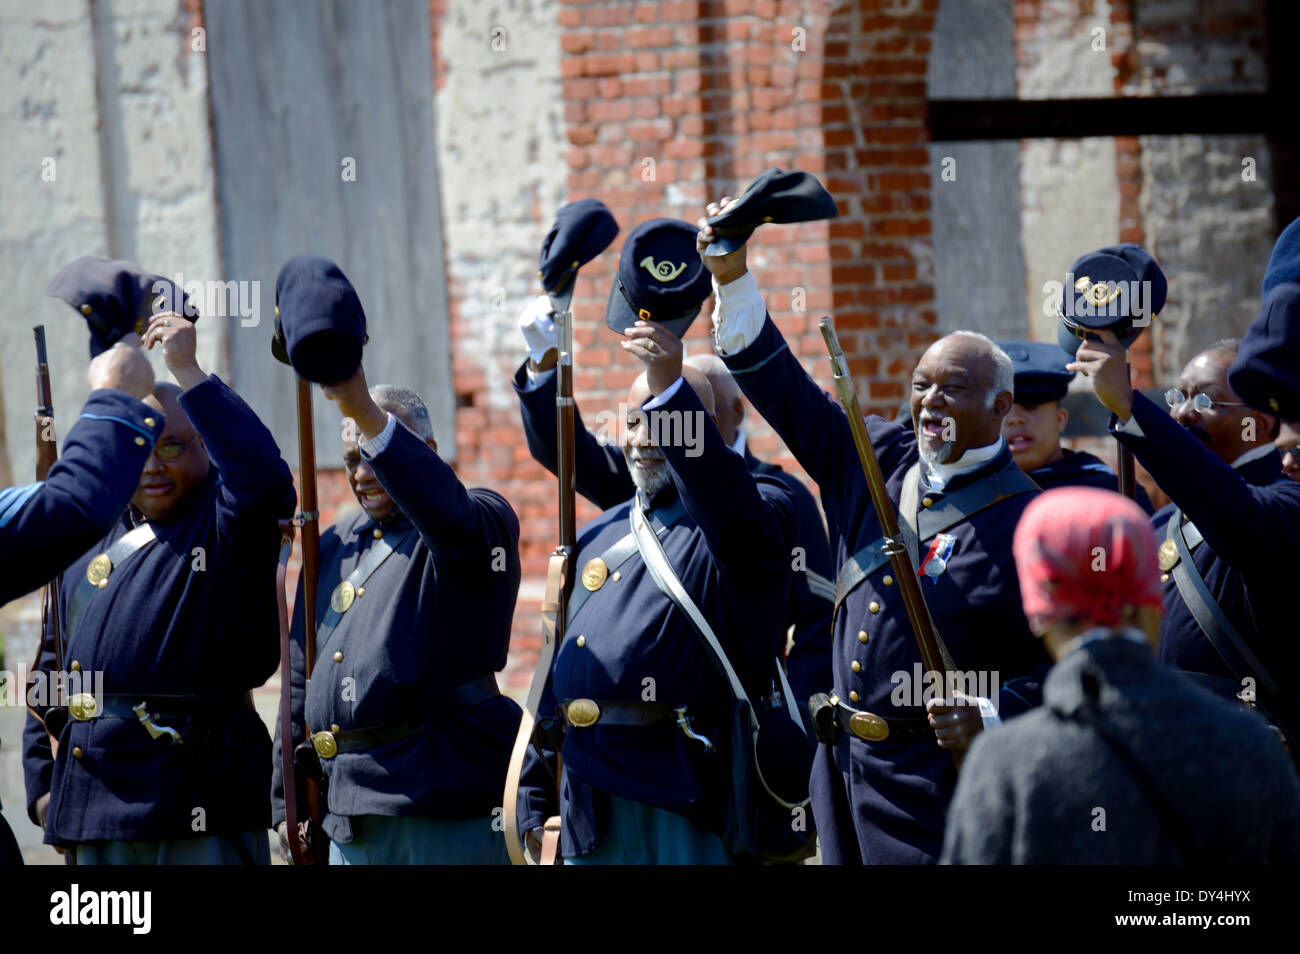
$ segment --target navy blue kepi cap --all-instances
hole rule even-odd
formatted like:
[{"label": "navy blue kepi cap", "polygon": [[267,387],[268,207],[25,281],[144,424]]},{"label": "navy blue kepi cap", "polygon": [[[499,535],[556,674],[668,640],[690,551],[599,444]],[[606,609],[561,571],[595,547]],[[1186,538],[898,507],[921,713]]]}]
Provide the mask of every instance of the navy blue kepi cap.
[{"label": "navy blue kepi cap", "polygon": [[1271,254],[1261,288],[1261,299],[1267,298],[1274,287],[1284,282],[1300,282],[1300,216],[1285,228],[1277,240]]},{"label": "navy blue kepi cap", "polygon": [[1140,246],[1131,242],[1104,248],[1080,257],[1071,268],[1062,292],[1058,343],[1073,356],[1084,339],[1098,337],[1094,332],[1110,328],[1125,347],[1131,345],[1151,319],[1162,310],[1167,296],[1167,281],[1156,260]]},{"label": "navy blue kepi cap", "polygon": [[773,166],[756,178],[736,202],[720,214],[709,218],[706,223],[713,228],[716,237],[704,253],[710,257],[728,254],[743,246],[756,227],[768,223],[785,224],[836,218],[839,214],[833,198],[812,173],[797,171],[785,172]]},{"label": "navy blue kepi cap", "polygon": [[1070,362],[1071,356],[1055,343],[1012,340],[996,342],[1012,360],[1014,375],[1014,402],[1023,406],[1034,406],[1064,398],[1075,373],[1065,369],[1065,365]]},{"label": "navy blue kepi cap", "polygon": [[615,219],[603,203],[593,198],[583,198],[562,207],[557,213],[555,221],[544,241],[540,252],[538,277],[556,312],[566,311],[573,295],[578,270],[605,250],[618,234],[619,228]]},{"label": "navy blue kepi cap", "polygon": [[107,350],[129,333],[143,334],[152,315],[172,311],[196,322],[198,318],[197,312],[175,282],[144,270],[132,262],[86,256],[77,259],[60,270],[49,283],[46,294],[62,299],[83,315],[90,329],[90,354],[92,358]]},{"label": "navy blue kepi cap", "polygon": [[302,255],[291,259],[282,267],[276,282],[276,330],[282,330],[284,347],[289,361],[302,378],[321,384],[334,384],[348,379],[360,365],[367,329],[366,317],[354,288],[336,264],[322,257]]},{"label": "navy blue kepi cap", "polygon": [[638,320],[659,322],[680,338],[695,319],[712,290],[710,274],[704,266],[696,247],[697,228],[678,220],[662,218],[648,221],[635,228],[628,236],[621,251],[618,268],[607,304],[605,323],[611,329],[621,334]]},{"label": "navy blue kepi cap", "polygon": [[1233,391],[1250,407],[1278,415],[1286,420],[1300,420],[1300,282],[1288,281],[1275,285],[1262,304],[1261,311],[1241,340],[1237,356],[1228,371],[1228,380]]}]

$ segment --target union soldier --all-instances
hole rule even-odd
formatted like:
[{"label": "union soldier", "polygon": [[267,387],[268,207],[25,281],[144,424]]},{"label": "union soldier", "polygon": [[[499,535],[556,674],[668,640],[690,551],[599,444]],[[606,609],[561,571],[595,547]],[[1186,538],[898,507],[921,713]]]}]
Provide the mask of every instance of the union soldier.
[{"label": "union soldier", "polygon": [[[152,392],[154,377],[149,363],[137,349],[122,343],[94,358],[87,373],[91,392],[64,444],[62,457],[53,465],[43,482],[0,490],[0,606],[55,577],[85,549],[106,533],[128,502],[138,483],[138,473],[152,449],[162,416],[140,400]],[[0,815],[0,864],[21,863],[21,854],[6,820]]]},{"label": "union soldier", "polygon": [[[144,346],[162,345],[164,360],[180,386],[159,383],[146,403],[153,409],[143,423],[160,431],[128,510],[105,538],[68,568],[60,606],[72,672],[102,672],[103,695],[84,694],[27,721],[24,759],[29,815],[54,847],[75,848],[78,863],[267,863],[271,740],[248,695],[274,672],[277,660],[275,569],[280,540],[278,521],[294,512],[292,478],[269,431],[230,388],[198,367],[193,323],[175,313],[155,314],[144,331]],[[46,652],[41,667],[52,669],[52,654]]]},{"label": "union soldier", "polygon": [[1173,502],[1155,514],[1154,525],[1161,538],[1160,560],[1165,606],[1160,642],[1160,660],[1188,673],[1209,690],[1264,707],[1285,728],[1295,731],[1291,696],[1298,690],[1293,674],[1300,663],[1300,646],[1284,635],[1293,630],[1292,568],[1288,559],[1268,557],[1300,535],[1300,486],[1282,476],[1281,455],[1273,442],[1277,433],[1277,416],[1245,405],[1230,385],[1227,372],[1239,350],[1237,340],[1222,340],[1194,357],[1183,369],[1177,386],[1166,391],[1167,414],[1130,385],[1125,353],[1113,334],[1106,330],[1099,341],[1084,342],[1072,367],[1089,376],[1099,401],[1112,413],[1110,430],[1131,450]]},{"label": "union soldier", "polygon": [[[655,559],[658,573],[675,575],[715,635],[752,700],[768,690],[774,656],[782,650],[795,508],[790,492],[780,480],[751,474],[743,458],[729,450],[714,421],[714,396],[704,373],[683,364],[679,335],[696,316],[708,292],[708,278],[693,249],[694,230],[685,224],[658,219],[635,230],[625,244],[606,322],[628,331],[622,346],[647,365],[628,393],[629,415],[625,465],[637,495],[612,507],[580,531],[575,562],[582,576],[542,699],[541,713],[561,716],[542,755],[530,751],[518,818],[536,852],[544,819],[559,812],[561,850],[568,864],[727,863],[734,861],[722,839],[732,779],[729,759],[731,690],[705,650],[703,638],[655,581],[646,561]],[[639,555],[636,528],[653,529],[667,559]],[[557,747],[563,763],[559,806],[541,767],[552,765]],[[587,481],[600,471],[588,465]]]},{"label": "union soldier", "polygon": [[[1065,368],[1071,357],[1056,343],[1025,341],[1002,341],[998,344],[1012,360],[1014,371],[1014,402],[1003,423],[1003,432],[1017,465],[1045,490],[1060,486],[1090,486],[1114,491],[1118,489],[1118,475],[1096,455],[1063,447],[1059,441],[1069,420],[1069,412],[1061,405],[1075,374]],[[1154,509],[1145,491],[1139,486],[1137,490],[1137,502],[1150,514]]]},{"label": "union soldier", "polygon": [[[293,739],[305,737],[304,715],[315,736],[298,751],[313,753],[326,781],[328,808],[322,824],[330,839],[330,864],[508,864],[498,807],[520,714],[520,706],[500,693],[494,675],[505,666],[520,573],[517,517],[507,501],[493,490],[465,487],[440,456],[425,403],[409,389],[382,385],[369,390],[360,367],[347,381],[324,388],[356,433],[344,432],[343,463],[361,511],[327,530],[321,538],[316,668],[304,689],[303,589],[299,585],[291,634]],[[288,851],[279,739],[277,731],[273,800],[282,853]]]},{"label": "union soldier", "polygon": [[[920,667],[920,655],[887,559],[880,559],[881,533],[843,411],[805,372],[770,319],[746,261],[745,244],[723,255],[705,255],[716,233],[703,219],[697,245],[714,277],[714,345],[749,399],[780,436],[819,487],[839,571],[833,657],[834,692],[812,777],[813,812],[826,862],[908,863],[934,861],[940,852],[944,813],[956,776],[948,749],[962,749],[993,715],[991,703],[971,704],[956,690],[920,705],[921,687],[905,692]],[[989,684],[981,695],[994,695],[996,680],[1028,674],[1047,661],[1023,617],[1010,552],[1012,528],[1038,488],[1019,471],[999,431],[1014,398],[1011,360],[985,337],[963,331],[941,339],[928,349],[912,374],[912,428],[871,416],[866,423],[894,505],[919,530],[919,573],[935,623],[957,666]],[[726,208],[712,203],[709,216],[719,216]]]},{"label": "union soldier", "polygon": [[1277,740],[1257,716],[1207,694],[1155,658],[1161,603],[1156,537],[1141,509],[1115,493],[1089,488],[1062,488],[1045,493],[1028,507],[1015,532],[1014,548],[1025,611],[1056,662],[1045,681],[1043,706],[977,739],[965,760],[949,812],[942,860],[958,864],[1259,864],[1300,861],[1300,783]]},{"label": "union soldier", "polygon": [[[724,443],[744,458],[751,473],[772,476],[784,483],[796,501],[798,522],[796,542],[802,551],[802,559],[792,556],[793,573],[785,623],[794,630],[786,662],[790,684],[801,711],[804,702],[830,679],[830,612],[833,599],[830,552],[822,517],[811,494],[795,476],[752,455],[742,425],[746,408],[740,390],[722,362],[711,353],[684,358],[684,363],[705,373],[715,400],[715,421]],[[558,353],[553,325],[547,317],[549,300],[543,295],[521,317],[530,349],[530,358],[518,369],[512,382],[519,398],[526,440],[535,459],[554,472],[556,457],[554,417],[556,381],[553,371]],[[575,426],[576,489],[604,510],[626,501],[636,490],[622,448],[612,442],[604,444],[581,426],[580,418]]]}]

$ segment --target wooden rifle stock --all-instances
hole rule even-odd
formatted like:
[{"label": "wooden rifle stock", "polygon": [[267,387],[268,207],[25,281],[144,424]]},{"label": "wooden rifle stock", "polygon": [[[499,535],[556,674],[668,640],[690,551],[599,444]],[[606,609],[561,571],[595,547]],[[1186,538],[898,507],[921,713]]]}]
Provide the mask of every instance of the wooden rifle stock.
[{"label": "wooden rifle stock", "polygon": [[[319,572],[319,522],[312,405],[311,383],[301,377],[297,377],[297,408],[301,495],[299,522],[301,527],[305,677],[309,679],[316,661],[316,600]],[[328,864],[328,840],[322,829],[323,809],[320,787],[315,780],[304,776],[305,793],[310,823],[309,854],[303,859],[306,864],[323,866]],[[296,846],[296,833],[290,832],[290,845]],[[290,687],[286,686],[281,691],[288,692]]]},{"label": "wooden rifle stock", "polygon": [[[897,517],[873,447],[870,441],[844,353],[838,341],[832,318],[824,315],[818,322],[832,363],[835,384],[841,405],[845,411],[871,499],[879,520],[884,538],[884,551],[889,557],[909,621],[926,670],[938,673],[945,672],[947,668],[908,550],[900,536]],[[953,761],[960,767],[962,752],[952,749]]]},{"label": "wooden rifle stock", "polygon": [[[525,758],[537,727],[536,717],[558,645],[563,640],[571,579],[570,564],[576,548],[576,479],[572,345],[572,310],[556,315],[558,343],[556,414],[557,438],[556,470],[558,481],[559,541],[548,562],[546,591],[542,609],[542,633],[538,661],[509,763],[504,801],[505,833],[508,851],[513,865],[527,864],[527,858],[518,826],[517,797]],[[542,864],[558,863],[558,825],[555,819],[547,820]],[[557,752],[556,776],[557,798],[562,769]]]}]

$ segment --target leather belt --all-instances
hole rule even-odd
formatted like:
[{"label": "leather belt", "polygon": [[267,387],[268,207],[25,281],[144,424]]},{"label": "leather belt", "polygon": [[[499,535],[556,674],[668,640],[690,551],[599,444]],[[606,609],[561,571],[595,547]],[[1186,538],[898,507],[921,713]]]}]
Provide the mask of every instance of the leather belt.
[{"label": "leather belt", "polygon": [[[333,729],[317,731],[311,735],[311,746],[320,758],[329,759],[339,754],[375,748],[415,734],[425,728],[426,724],[401,720],[370,727],[342,730]],[[494,675],[489,673],[447,690],[439,710],[444,711],[469,708],[501,694]]]},{"label": "leather belt", "polygon": [[835,722],[839,727],[857,738],[870,742],[881,742],[886,741],[907,742],[932,741],[936,738],[927,718],[885,718],[870,712],[855,709],[835,699]]},{"label": "leather belt", "polygon": [[676,723],[677,717],[673,707],[662,703],[648,703],[580,698],[565,701],[556,709],[567,726],[578,728],[587,728],[596,724],[620,726],[650,726]]},{"label": "leather belt", "polygon": [[69,721],[83,722],[103,718],[120,718],[140,721],[153,737],[167,735],[180,742],[180,734],[174,729],[157,726],[153,723],[157,718],[169,721],[189,719],[197,715],[211,715],[238,709],[255,711],[250,693],[211,695],[147,695],[107,694],[97,697],[90,693],[83,692],[72,695],[67,706],[51,707],[45,714],[44,722],[48,731],[57,738]]}]

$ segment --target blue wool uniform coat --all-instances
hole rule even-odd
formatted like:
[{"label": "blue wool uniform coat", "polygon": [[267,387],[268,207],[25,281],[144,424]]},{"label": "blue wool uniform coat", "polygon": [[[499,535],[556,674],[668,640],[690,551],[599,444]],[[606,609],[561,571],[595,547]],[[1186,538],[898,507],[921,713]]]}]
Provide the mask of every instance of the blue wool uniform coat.
[{"label": "blue wool uniform coat", "polygon": [[[1064,449],[1064,457],[1027,473],[1044,491],[1063,486],[1085,486],[1118,492],[1118,476],[1109,466],[1096,456],[1086,452]],[[1144,489],[1138,484],[1136,498],[1139,505],[1150,515],[1155,509]]]},{"label": "blue wool uniform coat", "polygon": [[62,443],[60,458],[51,468],[44,483],[0,490],[0,606],[50,581],[112,527],[135,492],[146,460],[164,426],[163,415],[132,396],[109,389],[92,391],[79,418]]},{"label": "blue wool uniform coat", "polygon": [[[91,596],[77,632],[68,633],[67,667],[102,673],[105,694],[192,695],[230,700],[202,747],[152,738],[135,719],[101,717],[87,722],[69,721],[60,736],[57,763],[51,760],[47,733],[31,715],[26,728],[24,762],[30,816],[39,796],[51,792],[45,842],[64,845],[100,840],[162,840],[266,827],[269,821],[270,737],[255,710],[238,702],[243,694],[263,684],[277,667],[278,645],[275,573],[280,540],[278,521],[292,515],[295,499],[291,476],[271,435],[249,407],[214,375],[181,395],[179,402],[203,440],[213,466],[185,509],[153,524],[158,538],[114,569],[104,589]],[[90,560],[132,528],[128,513],[107,537],[76,561],[64,576],[62,615]],[[195,829],[196,809],[202,809],[204,829]],[[52,668],[52,656],[47,653],[41,665]]]},{"label": "blue wool uniform coat", "polygon": [[[749,472],[779,479],[789,490],[796,505],[796,545],[804,550],[803,572],[793,572],[786,614],[787,627],[794,626],[793,643],[787,658],[787,673],[797,706],[804,712],[809,696],[825,688],[830,679],[831,622],[833,571],[825,528],[815,500],[798,478],[753,456],[746,447],[744,458]],[[576,490],[604,510],[629,500],[635,490],[621,445],[603,444],[583,426],[579,415],[575,427]],[[532,456],[554,474],[556,464],[555,371],[541,372],[530,387],[525,364],[517,370],[513,383],[519,399],[526,440]]]},{"label": "blue wool uniform coat", "polygon": [[[651,513],[673,506],[680,496],[686,515],[659,537],[682,584],[708,620],[756,706],[768,683],[773,657],[782,647],[795,513],[793,498],[782,482],[750,475],[742,458],[727,448],[693,390],[684,384],[660,408],[667,413],[700,414],[705,426],[702,453],[690,458],[682,446],[663,446],[674,480],[650,500]],[[577,610],[558,648],[538,717],[553,716],[559,703],[575,698],[687,705],[697,732],[725,747],[732,695],[687,618],[658,589],[639,556],[634,555]],[[707,755],[674,724],[638,727],[596,726],[566,731],[562,749],[561,848],[566,857],[589,854],[600,842],[607,820],[609,793],[675,812],[720,833],[731,775],[727,750]],[[523,831],[536,827],[556,811],[553,786],[545,782],[544,760],[531,749],[520,794],[519,820]],[[579,533],[576,572],[629,532],[630,501],[610,509]]]},{"label": "blue wool uniform coat", "polygon": [[[1051,671],[1044,686],[1044,706],[977,737],[966,758],[949,813],[942,861],[957,864],[1260,864],[1300,862],[1300,784],[1280,742],[1257,715],[1207,694],[1156,660],[1147,645],[1111,635],[1073,649]],[[1081,715],[1094,717],[1123,744],[1148,781],[1140,782],[1132,767]]]},{"label": "blue wool uniform coat", "polygon": [[[1231,622],[1283,690],[1294,697],[1300,686],[1295,674],[1300,663],[1300,644],[1296,640],[1294,597],[1295,580],[1294,541],[1300,540],[1300,485],[1282,475],[1280,454],[1276,450],[1235,470],[1223,462],[1164,411],[1141,394],[1134,395],[1133,416],[1145,437],[1115,432],[1174,502],[1153,518],[1162,542],[1175,505],[1202,533],[1205,541],[1191,553],[1209,589]],[[1172,574],[1164,587],[1165,613],[1161,629],[1161,660],[1180,670],[1236,680],[1234,674],[1201,631],[1176,586]]]},{"label": "blue wool uniform coat", "polygon": [[[940,852],[945,811],[956,777],[950,754],[934,742],[866,741],[844,732],[834,750],[820,745],[811,780],[812,804],[824,859],[829,863],[922,863],[935,861]],[[943,575],[920,581],[934,621],[959,671],[984,671],[991,683],[1031,674],[1048,660],[1024,619],[1011,547],[1015,524],[1035,493],[1021,493],[986,508],[948,531],[957,540]],[[820,489],[837,567],[882,533],[855,450],[848,422],[838,403],[816,385],[793,356],[769,316],[754,343],[725,359],[748,398],[779,434]],[[845,598],[834,623],[833,689],[844,702],[890,719],[924,719],[924,707],[892,704],[897,672],[910,676],[922,660],[889,564],[870,575]],[[896,509],[905,472],[919,460],[913,429],[869,415],[866,427]],[[985,476],[1016,467],[1005,445],[999,454],[975,472],[952,478],[941,493],[928,488],[923,467],[918,497],[935,501]]]},{"label": "blue wool uniform coat", "polygon": [[[368,462],[399,511],[378,527],[363,511],[322,534],[317,621],[323,620],[333,588],[351,573],[375,542],[376,529],[390,539],[413,529],[364,584],[364,590],[323,644],[318,642],[316,666],[305,695],[305,714],[310,730],[367,728],[403,721],[423,726],[420,732],[371,749],[343,753],[321,762],[329,781],[325,833],[342,844],[353,840],[351,817],[371,815],[459,819],[482,815],[486,825],[501,800],[508,760],[522,711],[516,703],[500,695],[467,708],[447,701],[447,690],[504,668],[519,583],[518,519],[507,501],[493,490],[465,488],[450,467],[429,446],[398,423],[388,446]],[[302,588],[295,604],[291,643],[293,671],[291,702],[295,744],[304,738],[304,682]],[[275,823],[285,819],[279,745],[277,737],[273,789]]]},{"label": "blue wool uniform coat", "polygon": [[[94,390],[63,444],[61,458],[51,468],[44,482],[0,490],[0,606],[57,576],[77,556],[108,531],[135,492],[144,463],[164,425],[164,416],[130,395],[110,390]],[[6,822],[0,817],[0,863],[21,863],[21,855]]]}]

